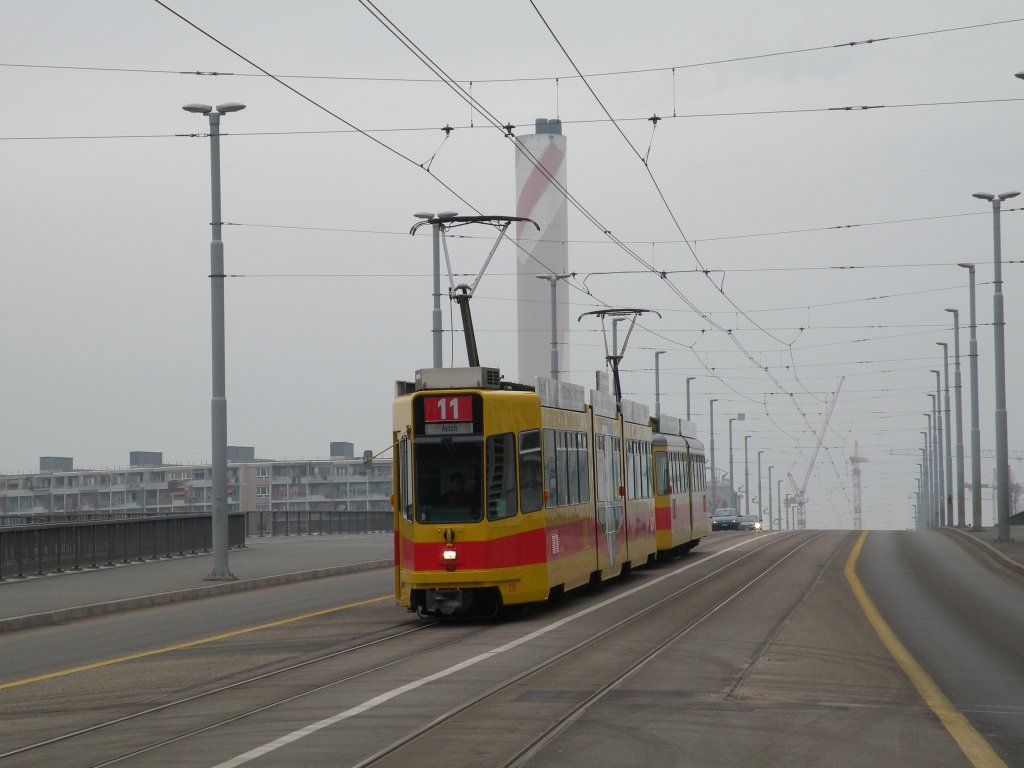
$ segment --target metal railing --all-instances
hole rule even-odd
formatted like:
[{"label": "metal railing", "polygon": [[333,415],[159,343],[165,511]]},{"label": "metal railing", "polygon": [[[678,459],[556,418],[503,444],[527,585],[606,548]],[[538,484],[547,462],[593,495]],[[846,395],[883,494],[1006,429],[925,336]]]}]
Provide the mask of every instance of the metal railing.
[{"label": "metal railing", "polygon": [[[212,544],[211,515],[175,515],[169,516],[0,527],[0,580],[70,570],[78,570],[138,561],[152,560],[209,550]],[[231,513],[229,517],[228,543],[230,547],[245,547],[245,513]]]},{"label": "metal railing", "polygon": [[362,534],[380,532],[391,532],[393,528],[393,513],[389,510],[331,511],[250,511],[245,513],[247,517],[246,530],[249,536],[327,535],[334,534]]}]

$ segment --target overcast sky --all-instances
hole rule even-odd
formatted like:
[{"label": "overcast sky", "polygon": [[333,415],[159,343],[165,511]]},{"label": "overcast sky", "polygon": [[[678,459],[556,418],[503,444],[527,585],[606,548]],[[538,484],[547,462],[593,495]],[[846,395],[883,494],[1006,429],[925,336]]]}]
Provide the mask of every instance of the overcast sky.
[{"label": "overcast sky", "polygon": [[[685,376],[693,376],[691,411],[707,442],[709,398],[715,397],[717,465],[728,466],[727,417],[747,414],[734,428],[736,475],[742,484],[743,436],[750,434],[752,487],[761,450],[766,503],[768,466],[802,484],[829,399],[846,376],[808,490],[808,526],[851,527],[850,456],[857,441],[864,456],[864,527],[909,528],[925,417],[943,355],[936,342],[953,340],[950,307],[961,308],[965,430],[968,447],[967,274],[956,262],[977,261],[982,448],[994,451],[992,208],[970,194],[1024,188],[1024,61],[1021,4],[1004,0],[652,2],[537,0],[532,3],[382,1],[381,11],[503,123],[532,134],[535,117],[561,117],[568,143],[568,187],[585,211],[635,252],[617,247],[576,208],[569,211],[572,316],[604,305],[656,308],[630,340],[621,376],[626,397],[654,404],[653,350],[661,349],[662,411],[685,416]],[[389,445],[393,382],[431,364],[430,240],[407,235],[416,210],[515,214],[514,148],[509,140],[442,83],[357,1],[169,0],[167,4],[216,41],[155,2],[36,0],[3,4],[0,208],[2,367],[0,371],[0,473],[36,472],[40,455],[73,456],[77,467],[124,467],[130,450],[162,451],[166,462],[207,462],[210,455],[209,144],[206,119],[180,110],[187,102],[244,102],[248,109],[223,118],[222,169],[226,287],[229,444],[254,446],[260,458],[323,458],[337,439],[377,453]],[[1003,217],[1010,450],[1024,450],[1023,356],[1024,234],[1015,199]],[[482,361],[516,379],[514,248],[504,244],[482,281],[473,307]],[[598,325],[586,319],[572,328],[572,381],[590,387],[605,354]],[[452,243],[456,269],[476,272],[491,241],[467,239]],[[446,334],[446,363],[465,364],[462,336]],[[226,47],[281,78],[301,95],[267,77]],[[663,271],[705,320],[648,267]],[[614,119],[613,123],[573,69],[573,61]],[[983,459],[983,482],[991,482],[994,460]],[[827,108],[866,105],[883,109],[831,112]],[[985,489],[985,523],[992,520],[991,490]],[[445,306],[445,329],[462,327]]]}]

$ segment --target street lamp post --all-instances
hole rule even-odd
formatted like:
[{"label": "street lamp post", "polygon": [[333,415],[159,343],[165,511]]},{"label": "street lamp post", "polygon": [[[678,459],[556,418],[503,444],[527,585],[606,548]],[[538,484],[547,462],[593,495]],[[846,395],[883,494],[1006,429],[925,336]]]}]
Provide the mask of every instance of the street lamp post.
[{"label": "street lamp post", "polygon": [[971,386],[971,465],[972,505],[972,531],[982,531],[981,466],[978,353],[976,315],[975,265],[971,263],[959,263],[958,266],[969,270],[969,363]]},{"label": "street lamp post", "polygon": [[551,336],[550,368],[551,379],[558,382],[558,372],[559,368],[558,353],[557,301],[556,296],[557,280],[570,278],[571,274],[541,274],[535,276],[536,278],[549,281],[551,294],[551,325],[552,329]]},{"label": "street lamp post", "polygon": [[750,435],[744,435],[744,509],[745,507],[744,515],[750,516],[750,500],[749,471],[749,455],[748,446]]},{"label": "street lamp post", "polygon": [[660,396],[660,368],[659,359],[661,355],[665,354],[665,351],[661,350],[654,352],[655,374],[655,419],[660,422],[661,409]]},{"label": "street lamp post", "polygon": [[956,415],[956,456],[957,468],[956,475],[957,497],[957,526],[962,528],[966,526],[965,509],[963,438],[962,386],[960,356],[959,310],[948,308],[945,310],[952,313],[954,318],[954,384]]},{"label": "street lamp post", "polygon": [[212,365],[211,431],[212,447],[212,535],[213,569],[206,580],[235,580],[229,569],[228,557],[227,472],[227,415],[225,373],[225,359],[224,256],[222,236],[220,158],[220,119],[222,115],[245,109],[243,104],[231,102],[212,107],[204,104],[189,103],[182,108],[187,112],[208,116],[210,129],[211,175],[211,222],[212,236],[210,250]]},{"label": "street lamp post", "polygon": [[458,215],[455,211],[448,211],[437,214],[426,212],[415,213],[414,217],[424,220],[432,226],[432,286],[433,290],[432,329],[432,363],[434,368],[443,368],[442,341],[442,322],[440,278],[440,240],[441,228],[445,222]]},{"label": "street lamp post", "polygon": [[944,372],[943,378],[944,384],[945,438],[946,521],[948,527],[954,527],[953,506],[953,477],[952,454],[952,435],[949,378],[949,357],[948,342],[935,342],[943,348]]},{"label": "street lamp post", "polygon": [[733,438],[732,425],[734,421],[743,421],[745,418],[745,414],[741,413],[734,417],[728,419],[729,445],[729,476],[730,498],[730,503],[735,503],[735,490],[734,473],[733,450]]},{"label": "street lamp post", "polygon": [[691,421],[690,394],[690,383],[697,378],[695,377],[686,377],[686,415],[687,421]]},{"label": "street lamp post", "polygon": [[939,520],[940,526],[949,524],[947,517],[947,500],[944,465],[944,451],[942,417],[941,382],[941,372],[934,369],[929,370],[936,375],[936,390],[933,401],[935,434],[937,442],[937,460],[939,512]]},{"label": "street lamp post", "polygon": [[758,485],[758,518],[759,522],[763,522],[762,488],[761,456],[765,451],[760,449],[757,453]]},{"label": "street lamp post", "polygon": [[919,474],[917,479],[918,483],[916,494],[915,515],[915,526],[917,530],[922,530],[922,524],[920,512],[921,506],[923,500],[922,496],[923,478],[923,464],[917,464]]},{"label": "street lamp post", "polygon": [[717,399],[710,399],[709,403],[710,407],[709,427],[710,437],[710,455],[711,477],[711,491],[712,495],[711,506],[713,512],[717,507],[717,482],[715,458],[714,419],[714,405]]},{"label": "street lamp post", "polygon": [[774,528],[773,519],[773,498],[772,491],[773,485],[772,474],[774,467],[769,464],[768,471],[768,516],[769,528],[770,530]]},{"label": "street lamp post", "polygon": [[922,489],[922,502],[921,513],[923,528],[928,529],[932,528],[931,511],[931,496],[929,456],[928,443],[929,445],[929,434],[926,432],[920,432],[924,439],[924,446],[920,448],[922,455],[922,464],[923,468],[921,485]]},{"label": "street lamp post", "polygon": [[996,426],[997,514],[998,531],[996,540],[1001,543],[1010,541],[1009,525],[1010,505],[1008,453],[1008,437],[1005,374],[1004,315],[1001,264],[1000,208],[1003,201],[1018,196],[1018,191],[997,194],[975,193],[974,197],[992,202],[993,215],[994,269],[994,306]]},{"label": "street lamp post", "polygon": [[932,494],[937,527],[941,527],[943,523],[942,504],[943,493],[941,471],[942,467],[938,436],[938,413],[936,405],[936,397],[934,393],[927,394],[932,403],[931,413],[927,414],[929,425],[929,437],[931,444],[930,464],[932,469]]}]

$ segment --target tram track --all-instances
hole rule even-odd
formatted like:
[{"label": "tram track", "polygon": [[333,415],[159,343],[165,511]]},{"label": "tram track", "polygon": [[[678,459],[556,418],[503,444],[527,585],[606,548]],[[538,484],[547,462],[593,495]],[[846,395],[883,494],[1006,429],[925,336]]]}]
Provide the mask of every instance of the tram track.
[{"label": "tram track", "polygon": [[[374,753],[351,764],[355,768],[366,768],[388,764],[405,765],[402,758],[418,751],[417,743],[445,737],[446,727],[459,729],[458,718],[468,711],[482,707],[535,677],[555,668],[562,662],[599,645],[601,641],[629,627],[682,595],[692,592],[724,573],[749,563],[768,548],[788,544],[786,551],[720,599],[655,648],[543,726],[543,730],[519,745],[505,762],[494,762],[504,768],[523,765],[539,750],[554,739],[597,702],[756,583],[805,546],[818,538],[796,533],[774,536],[705,574],[554,655],[472,697]],[[118,754],[97,756],[90,768],[109,766],[180,744],[251,717],[274,710],[310,696],[389,668],[395,668],[441,649],[470,639],[494,626],[489,624],[473,624],[471,630],[421,649],[314,684],[304,683],[299,691],[294,690],[207,721],[160,739],[137,737],[133,746],[130,737],[117,739],[126,748]],[[246,678],[110,720],[46,739],[0,754],[0,761],[31,753],[45,756],[47,748],[70,744],[102,731],[110,731],[175,708],[259,687],[260,683],[402,638],[435,626],[437,622],[417,624],[375,639]]]},{"label": "tram track", "polygon": [[[208,690],[182,697],[126,715],[55,736],[0,753],[0,762],[62,744],[165,712],[172,709],[243,689],[292,673],[398,639],[434,626],[437,622],[424,623],[418,620],[413,627],[407,622],[396,626],[405,628],[390,634],[328,653],[321,654],[287,666],[253,675]],[[89,768],[112,765],[125,760],[234,722],[281,705],[410,660],[462,641],[484,631],[487,627],[480,627],[474,630],[359,671],[304,688],[301,692],[285,696],[168,738],[92,764]]]},{"label": "tram track", "polygon": [[797,534],[790,534],[772,540],[636,611],[589,637],[469,699],[364,759],[352,764],[349,768],[373,768],[390,764],[405,765],[411,751],[420,757],[416,765],[428,765],[421,757],[430,750],[418,748],[419,743],[431,739],[441,743],[451,739],[442,732],[447,725],[458,732],[450,737],[457,738],[468,729],[456,722],[460,715],[475,710],[577,654],[587,650],[724,572],[736,567],[771,546],[798,537],[801,541],[692,620],[607,682],[569,708],[502,762],[487,763],[500,768],[522,768],[531,758],[568,728],[594,705],[662,654],[675,643],[700,626],[799,551],[819,538],[821,533],[808,538]]}]

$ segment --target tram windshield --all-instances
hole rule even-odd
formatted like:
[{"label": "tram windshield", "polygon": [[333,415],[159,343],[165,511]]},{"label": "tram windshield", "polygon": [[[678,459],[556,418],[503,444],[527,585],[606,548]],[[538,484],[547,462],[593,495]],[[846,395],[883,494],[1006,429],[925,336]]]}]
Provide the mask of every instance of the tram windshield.
[{"label": "tram windshield", "polygon": [[480,521],[482,514],[482,493],[480,480],[482,469],[483,442],[478,438],[459,440],[452,438],[442,438],[436,441],[420,439],[415,446],[416,520],[421,523],[455,523]]}]

